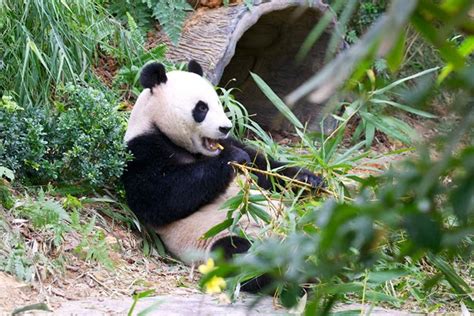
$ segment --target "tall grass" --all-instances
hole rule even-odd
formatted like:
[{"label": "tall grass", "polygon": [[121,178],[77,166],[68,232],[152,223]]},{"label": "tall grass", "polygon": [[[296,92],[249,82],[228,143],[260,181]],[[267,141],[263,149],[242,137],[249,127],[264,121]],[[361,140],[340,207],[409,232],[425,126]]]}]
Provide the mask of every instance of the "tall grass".
[{"label": "tall grass", "polygon": [[100,5],[97,0],[75,0],[71,1],[53,0],[2,0],[0,4],[0,11],[2,15],[0,22],[0,46],[2,71],[0,71],[0,92],[14,96],[20,105],[35,104],[42,104],[51,100],[56,85],[65,82],[86,79],[91,73],[91,67],[97,57],[98,45],[107,45],[113,34],[120,29],[120,25],[115,22]]}]

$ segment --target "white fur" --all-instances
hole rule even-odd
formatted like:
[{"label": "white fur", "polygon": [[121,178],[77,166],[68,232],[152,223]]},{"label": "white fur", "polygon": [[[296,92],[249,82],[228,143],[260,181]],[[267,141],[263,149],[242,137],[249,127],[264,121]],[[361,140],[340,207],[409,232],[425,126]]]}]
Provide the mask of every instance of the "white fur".
[{"label": "white fur", "polygon": [[[153,87],[153,93],[148,89],[144,89],[133,108],[125,138],[127,142],[151,129],[154,124],[177,145],[182,147],[193,153],[199,153],[209,156],[218,155],[219,151],[209,151],[202,144],[202,138],[220,139],[226,136],[219,131],[219,127],[232,127],[231,123],[225,114],[216,92],[210,82],[197,74],[183,71],[173,71],[166,74],[168,81]],[[207,103],[209,110],[203,122],[198,123],[193,119],[192,111],[199,100]]]},{"label": "white fur", "polygon": [[[156,229],[167,249],[170,253],[187,264],[202,263],[206,261],[209,256],[211,248],[214,242],[224,237],[235,235],[227,229],[210,238],[206,239],[202,238],[205,233],[213,227],[227,219],[227,209],[222,209],[222,205],[229,199],[236,196],[241,190],[241,183],[246,181],[245,177],[241,176],[233,181],[224,193],[217,198],[213,202],[202,207],[196,212],[187,217]],[[247,235],[257,239],[265,238],[272,234],[269,231],[264,232],[265,223],[260,220],[252,219],[247,213],[239,221],[238,225]],[[265,201],[258,203],[260,207],[266,208],[270,215],[274,218],[283,208],[283,204],[279,201],[274,200],[270,202]],[[252,192],[252,194],[261,194],[258,192]]]}]

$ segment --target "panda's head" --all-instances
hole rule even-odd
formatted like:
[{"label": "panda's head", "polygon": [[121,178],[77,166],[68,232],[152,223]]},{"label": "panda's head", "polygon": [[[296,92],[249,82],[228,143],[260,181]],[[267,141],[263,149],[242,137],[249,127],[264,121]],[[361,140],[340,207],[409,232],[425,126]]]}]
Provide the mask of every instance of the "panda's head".
[{"label": "panda's head", "polygon": [[150,63],[143,68],[140,77],[141,84],[145,88],[138,98],[132,111],[125,139],[127,141],[151,131],[156,126],[174,143],[192,153],[198,153],[208,156],[216,156],[220,151],[218,144],[219,139],[227,138],[232,126],[231,122],[227,117],[217,94],[211,83],[202,77],[203,72],[201,66],[193,60],[188,63],[188,71],[173,71],[166,73],[164,66],[158,63]]}]

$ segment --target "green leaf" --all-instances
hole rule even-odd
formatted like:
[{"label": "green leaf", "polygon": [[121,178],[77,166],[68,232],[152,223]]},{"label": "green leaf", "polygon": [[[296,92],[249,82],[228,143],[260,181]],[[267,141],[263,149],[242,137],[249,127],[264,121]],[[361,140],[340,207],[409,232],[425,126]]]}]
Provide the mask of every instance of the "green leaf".
[{"label": "green leaf", "polygon": [[[461,55],[465,57],[469,55],[474,52],[474,36],[468,36],[459,47],[458,50]],[[449,63],[442,69],[437,81],[439,85],[455,68],[453,64]]]},{"label": "green leaf", "polygon": [[331,5],[331,9],[325,10],[323,17],[319,19],[317,24],[313,28],[309,34],[307,35],[296,56],[296,60],[299,64],[308,54],[313,46],[323,33],[330,23],[334,18],[337,11],[339,11],[343,4],[347,2],[344,0],[335,0]]},{"label": "green leaf", "polygon": [[323,145],[323,157],[325,162],[328,163],[333,156],[337,149],[339,144],[343,141],[344,135],[344,129],[340,129],[332,138],[328,138]]},{"label": "green leaf", "polygon": [[353,283],[332,284],[334,285],[325,286],[320,288],[319,291],[326,294],[336,294],[353,293],[357,293],[362,294],[364,287],[360,282],[351,282]]},{"label": "green leaf", "polygon": [[379,95],[384,93],[407,81],[429,74],[438,70],[441,67],[435,67],[428,69],[415,74],[398,80],[380,89],[376,90],[371,94],[373,95]]},{"label": "green leaf", "polygon": [[372,123],[368,122],[366,123],[365,138],[365,144],[367,148],[370,148],[373,142],[373,140],[375,136],[375,127]]},{"label": "green leaf", "polygon": [[407,271],[403,269],[394,269],[392,270],[378,271],[370,272],[368,275],[368,282],[378,284],[384,283],[393,279],[396,279],[409,274],[409,271]]},{"label": "green leaf", "polygon": [[419,32],[439,50],[441,56],[448,62],[452,64],[455,69],[461,68],[465,62],[465,58],[459,53],[454,45],[450,42],[443,38],[439,36],[439,31],[431,22],[426,20],[420,13],[416,12],[411,19],[412,23]]},{"label": "green leaf", "polygon": [[265,82],[261,77],[256,74],[251,72],[251,75],[257,85],[265,95],[275,106],[294,126],[303,130],[304,126],[299,120],[292,112],[288,107],[273,91]]},{"label": "green leaf", "polygon": [[237,195],[227,200],[221,205],[219,209],[222,210],[230,209],[231,210],[235,210],[239,205],[243,203],[243,196],[244,196],[242,192],[239,192]]},{"label": "green leaf", "polygon": [[401,301],[397,298],[393,296],[385,294],[385,293],[374,291],[367,291],[366,294],[366,296],[369,301],[376,302],[389,302],[396,303]]},{"label": "green leaf", "polygon": [[469,213],[472,213],[474,209],[474,182],[470,176],[458,182],[458,186],[451,191],[449,200],[450,200],[454,212],[458,218],[462,223],[467,223],[469,217]]},{"label": "green leaf", "polygon": [[34,41],[29,38],[27,40],[27,45],[33,52],[37,57],[40,62],[43,66],[45,70],[49,73],[50,73],[50,70],[47,64],[43,58],[43,54],[42,53],[38,48]]},{"label": "green leaf", "polygon": [[249,203],[248,206],[248,210],[250,213],[255,215],[261,219],[266,223],[269,224],[271,221],[271,216],[262,208],[252,203]]},{"label": "green leaf", "polygon": [[171,41],[174,45],[178,44],[187,14],[187,11],[191,11],[192,7],[184,0],[162,0],[157,2],[153,8],[153,15],[159,22],[165,32],[169,37]]},{"label": "green leaf", "polygon": [[473,292],[471,288],[455,271],[445,260],[435,255],[431,254],[428,257],[431,262],[443,273],[445,277],[448,282],[453,288],[457,293],[463,295],[465,302],[470,308],[474,308],[474,301],[470,298],[468,294]]},{"label": "green leaf", "polygon": [[299,287],[293,284],[289,284],[285,286],[284,286],[281,293],[280,298],[282,304],[286,307],[292,307],[296,305],[298,301],[300,291]]},{"label": "green leaf", "polygon": [[368,122],[372,123],[376,128],[390,136],[401,141],[406,144],[410,144],[412,141],[408,135],[414,134],[414,133],[411,127],[405,123],[397,119],[392,117],[382,116],[377,116],[373,114],[366,112],[360,112],[361,117]]},{"label": "green leaf", "polygon": [[[353,14],[357,7],[360,1],[354,0],[344,0],[344,7],[341,13],[339,14],[337,23],[335,26],[336,31],[331,32],[332,34],[326,49],[326,55],[325,60],[331,60],[334,56],[341,44],[347,31],[347,26],[353,16]],[[339,5],[338,1],[334,1],[336,2],[330,7],[334,10],[335,4]]]},{"label": "green leaf", "polygon": [[366,142],[362,141],[348,149],[341,155],[337,157],[337,158],[333,163],[333,165],[338,165],[350,161],[352,156],[355,152],[359,151],[359,149],[363,147],[365,143]]},{"label": "green leaf", "polygon": [[380,99],[372,99],[369,101],[375,104],[386,104],[397,108],[423,117],[430,118],[436,118],[437,116],[428,112],[422,111],[409,106],[405,105],[392,101]]},{"label": "green leaf", "polygon": [[205,233],[201,238],[203,239],[207,239],[216,235],[227,228],[231,226],[233,222],[233,218],[229,218],[224,221],[214,226]]},{"label": "green leaf", "polygon": [[405,51],[406,33],[407,32],[404,31],[400,32],[399,36],[394,46],[386,58],[389,69],[393,72],[397,71],[403,61]]},{"label": "green leaf", "polygon": [[149,297],[155,293],[155,291],[154,289],[150,289],[133,295],[133,301],[132,305],[129,310],[127,314],[127,316],[129,316],[133,315],[134,310],[138,301],[139,300],[143,298]]},{"label": "green leaf", "polygon": [[418,247],[425,248],[429,249],[435,252],[439,250],[441,242],[442,234],[441,228],[439,223],[433,219],[427,214],[421,213],[417,213],[413,214],[408,214],[405,218],[405,226],[409,235],[411,239]]}]

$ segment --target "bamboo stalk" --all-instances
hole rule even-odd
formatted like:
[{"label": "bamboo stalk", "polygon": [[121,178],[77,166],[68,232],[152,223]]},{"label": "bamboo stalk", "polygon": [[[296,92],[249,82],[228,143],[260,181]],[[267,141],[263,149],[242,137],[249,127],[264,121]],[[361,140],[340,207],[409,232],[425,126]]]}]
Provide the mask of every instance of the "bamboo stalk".
[{"label": "bamboo stalk", "polygon": [[[280,174],[276,172],[272,172],[252,167],[234,162],[229,162],[229,164],[243,171],[249,171],[266,175],[281,179],[290,183],[295,184],[307,190],[314,189],[309,183],[303,182],[290,177],[285,176]],[[324,188],[318,187],[316,192],[322,192],[334,196],[336,199],[339,196],[334,192]],[[350,201],[355,201],[348,197],[344,196],[344,199]]]}]

